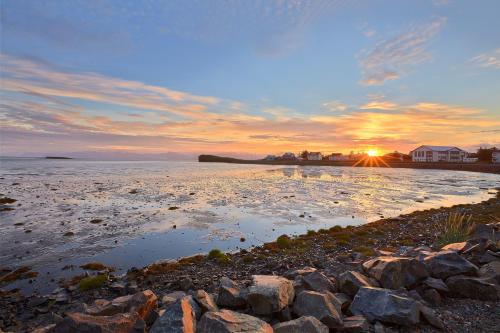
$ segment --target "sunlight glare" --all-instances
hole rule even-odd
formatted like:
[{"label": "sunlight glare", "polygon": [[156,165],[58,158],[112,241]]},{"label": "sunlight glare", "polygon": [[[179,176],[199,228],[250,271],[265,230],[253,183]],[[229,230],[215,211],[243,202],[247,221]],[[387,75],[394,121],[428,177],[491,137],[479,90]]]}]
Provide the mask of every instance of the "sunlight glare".
[{"label": "sunlight glare", "polygon": [[377,150],[375,149],[372,149],[368,150],[368,155],[371,157],[377,156],[378,154]]}]

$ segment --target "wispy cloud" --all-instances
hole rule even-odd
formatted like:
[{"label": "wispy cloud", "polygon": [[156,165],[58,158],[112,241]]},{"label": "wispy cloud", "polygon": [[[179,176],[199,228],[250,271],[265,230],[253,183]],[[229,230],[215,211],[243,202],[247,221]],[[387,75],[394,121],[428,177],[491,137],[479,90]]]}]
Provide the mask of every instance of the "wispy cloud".
[{"label": "wispy cloud", "polygon": [[446,22],[446,18],[441,17],[428,23],[411,26],[408,30],[403,33],[388,39],[380,41],[370,50],[362,52],[360,61],[360,65],[362,72],[362,78],[361,83],[364,85],[379,85],[391,80],[397,79],[408,72],[414,66],[421,63],[429,61],[432,57],[427,49],[430,41],[439,32]]},{"label": "wispy cloud", "polygon": [[471,62],[476,65],[480,67],[487,68],[500,69],[500,48],[498,48],[494,50],[489,52],[478,55],[471,59]]}]

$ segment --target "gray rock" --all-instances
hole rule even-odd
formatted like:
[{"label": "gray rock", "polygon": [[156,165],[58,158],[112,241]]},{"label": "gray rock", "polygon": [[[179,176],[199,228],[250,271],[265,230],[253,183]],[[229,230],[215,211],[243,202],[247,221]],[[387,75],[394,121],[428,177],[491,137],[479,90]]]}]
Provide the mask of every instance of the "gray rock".
[{"label": "gray rock", "polygon": [[194,299],[200,307],[203,314],[204,313],[210,311],[217,311],[219,310],[212,296],[203,290],[198,290],[191,293]]},{"label": "gray rock", "polygon": [[315,271],[302,277],[303,282],[306,289],[319,292],[324,292],[328,291],[331,292],[335,292],[335,286],[329,278],[321,272]]},{"label": "gray rock", "polygon": [[378,257],[363,263],[363,268],[369,275],[377,280],[383,288],[398,289],[404,287],[408,288],[416,284],[429,276],[428,270],[424,264],[417,259],[405,257]]},{"label": "gray rock", "polygon": [[350,316],[352,317],[348,317],[344,318],[344,325],[342,331],[342,332],[353,333],[362,333],[369,332],[369,324],[367,320],[362,316]]},{"label": "gray rock", "polygon": [[453,276],[447,279],[446,283],[450,290],[450,295],[454,297],[465,298],[477,299],[487,301],[495,301],[500,299],[500,288],[498,285],[491,283],[490,279],[472,277],[463,275],[456,275],[458,276]]},{"label": "gray rock", "polygon": [[487,250],[486,252],[477,258],[477,262],[479,262],[479,264],[485,264],[497,261],[498,263],[500,260],[500,253],[494,252],[490,250]]},{"label": "gray rock", "polygon": [[266,333],[272,333],[273,331],[272,327],[264,321],[252,316],[228,310],[223,310],[216,312],[206,312],[202,317],[197,327],[197,333],[241,333],[245,332]]},{"label": "gray rock", "polygon": [[441,304],[442,300],[441,296],[437,290],[435,289],[428,289],[423,292],[423,299],[428,303],[431,305],[435,306],[439,306]]},{"label": "gray rock", "polygon": [[500,261],[494,261],[482,266],[479,270],[479,276],[483,278],[487,278],[493,280],[491,281],[496,281],[496,284],[500,285]]},{"label": "gray rock", "polygon": [[316,271],[316,268],[308,267],[303,267],[305,268],[292,270],[287,271],[284,275],[285,277],[292,280],[296,278],[295,277],[299,276],[303,276],[314,272]]},{"label": "gray rock", "polygon": [[340,304],[341,311],[344,312],[348,309],[352,301],[352,300],[347,294],[343,293],[335,293],[334,295]]},{"label": "gray rock", "polygon": [[179,299],[187,295],[186,294],[186,293],[182,291],[174,291],[163,296],[161,300],[164,307],[168,307],[169,305],[174,303]]},{"label": "gray rock", "polygon": [[454,243],[448,244],[442,247],[441,250],[442,251],[452,251],[461,253],[463,251],[467,249],[468,245],[471,246],[466,242],[461,242],[459,243]]},{"label": "gray rock", "polygon": [[247,295],[247,301],[254,313],[261,315],[271,314],[280,311],[289,305],[292,304],[295,294],[293,285],[291,281],[283,277],[270,275],[252,275],[253,283],[248,289]]},{"label": "gray rock", "polygon": [[273,326],[274,332],[278,333],[329,333],[329,328],[320,321],[314,317],[310,316],[303,316],[299,318],[294,320],[293,320],[277,324]]},{"label": "gray rock", "polygon": [[464,274],[465,275],[476,275],[478,268],[473,264],[453,251],[441,251],[425,257],[424,261],[428,267],[432,276],[436,278],[445,279],[451,276]]},{"label": "gray rock", "polygon": [[233,281],[227,277],[223,277],[220,281],[219,291],[216,302],[220,306],[232,308],[237,308],[244,307],[246,304],[245,298],[238,285]]},{"label": "gray rock", "polygon": [[413,299],[396,294],[393,290],[370,287],[361,287],[355,297],[350,307],[350,311],[356,315],[362,315],[372,322],[377,321],[407,326],[416,325],[419,321],[419,303]]},{"label": "gray rock", "polygon": [[96,316],[80,313],[68,313],[65,318],[50,329],[50,333],[65,333],[69,332],[76,333],[102,332],[127,333],[144,333],[146,329],[146,325],[137,312],[133,312],[129,313],[122,313],[111,316]]},{"label": "gray rock", "polygon": [[442,330],[444,329],[444,325],[442,321],[441,320],[432,309],[424,305],[420,305],[420,312],[423,318],[431,325],[437,328]]},{"label": "gray rock", "polygon": [[87,308],[85,312],[88,314],[96,316],[108,316],[121,313],[136,311],[140,316],[143,319],[147,318],[151,312],[157,309],[157,296],[150,290],[144,290],[146,291],[139,292],[133,295],[121,296],[111,301],[101,300],[96,300],[93,305]]},{"label": "gray rock", "polygon": [[436,290],[444,293],[448,293],[449,291],[449,289],[443,280],[431,277],[429,277],[423,281],[422,284],[427,287],[430,288],[436,289]]},{"label": "gray rock", "polygon": [[293,310],[299,316],[313,316],[325,324],[328,328],[338,328],[342,327],[342,321],[341,314],[338,309],[340,306],[338,301],[337,305],[334,296],[329,293],[322,293],[311,291],[302,291],[297,297],[294,303]]},{"label": "gray rock", "polygon": [[186,291],[188,291],[194,289],[194,285],[192,279],[188,277],[184,277],[180,279],[178,283],[181,290]]},{"label": "gray rock", "polygon": [[201,313],[201,311],[195,301],[191,296],[184,296],[168,306],[158,319],[154,323],[149,332],[153,333],[196,333],[196,321]]},{"label": "gray rock", "polygon": [[373,279],[366,276],[358,272],[352,271],[347,271],[341,274],[340,274],[338,279],[340,292],[341,291],[351,297],[355,296],[360,287],[379,287],[379,283]]},{"label": "gray rock", "polygon": [[471,240],[479,240],[484,239],[489,240],[495,243],[499,240],[500,240],[500,228],[498,223],[495,224],[493,223],[489,224],[480,224],[476,225],[475,229],[472,235]]}]

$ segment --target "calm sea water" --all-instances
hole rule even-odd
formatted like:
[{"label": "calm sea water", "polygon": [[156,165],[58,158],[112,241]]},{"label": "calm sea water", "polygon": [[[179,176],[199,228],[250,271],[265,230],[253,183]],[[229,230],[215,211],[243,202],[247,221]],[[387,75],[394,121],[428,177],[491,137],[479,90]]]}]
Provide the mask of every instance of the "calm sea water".
[{"label": "calm sea water", "polygon": [[[230,250],[257,245],[276,238],[282,234],[299,234],[311,229],[329,228],[334,225],[355,225],[420,209],[483,201],[492,196],[492,189],[500,184],[499,175],[449,171],[373,168],[264,166],[187,162],[112,162],[72,160],[18,159],[0,159],[0,193],[18,201],[12,206],[16,210],[0,212],[0,266],[14,267],[25,265],[44,273],[31,288],[45,288],[50,277],[77,274],[71,270],[60,270],[64,265],[100,261],[116,267],[122,271],[134,266],[140,267],[161,259],[175,258],[208,251],[213,248]],[[13,285],[26,288],[24,282]],[[103,222],[92,223],[96,218]],[[74,236],[64,236],[71,231]]]}]

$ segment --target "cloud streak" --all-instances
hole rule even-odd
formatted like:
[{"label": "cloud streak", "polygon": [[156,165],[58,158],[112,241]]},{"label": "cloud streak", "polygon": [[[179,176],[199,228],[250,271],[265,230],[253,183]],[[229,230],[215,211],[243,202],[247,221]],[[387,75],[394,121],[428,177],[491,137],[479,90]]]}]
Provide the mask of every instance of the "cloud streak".
[{"label": "cloud streak", "polygon": [[430,42],[446,23],[446,18],[441,17],[425,24],[415,25],[411,27],[405,32],[391,38],[379,41],[371,50],[362,52],[359,63],[362,73],[362,78],[360,83],[364,85],[381,85],[388,81],[395,80],[406,74],[410,69],[416,65],[429,61],[432,57],[427,49]]},{"label": "cloud streak", "polygon": [[498,48],[494,50],[489,52],[478,55],[471,59],[471,62],[476,65],[483,68],[487,68],[500,69],[500,48]]}]

